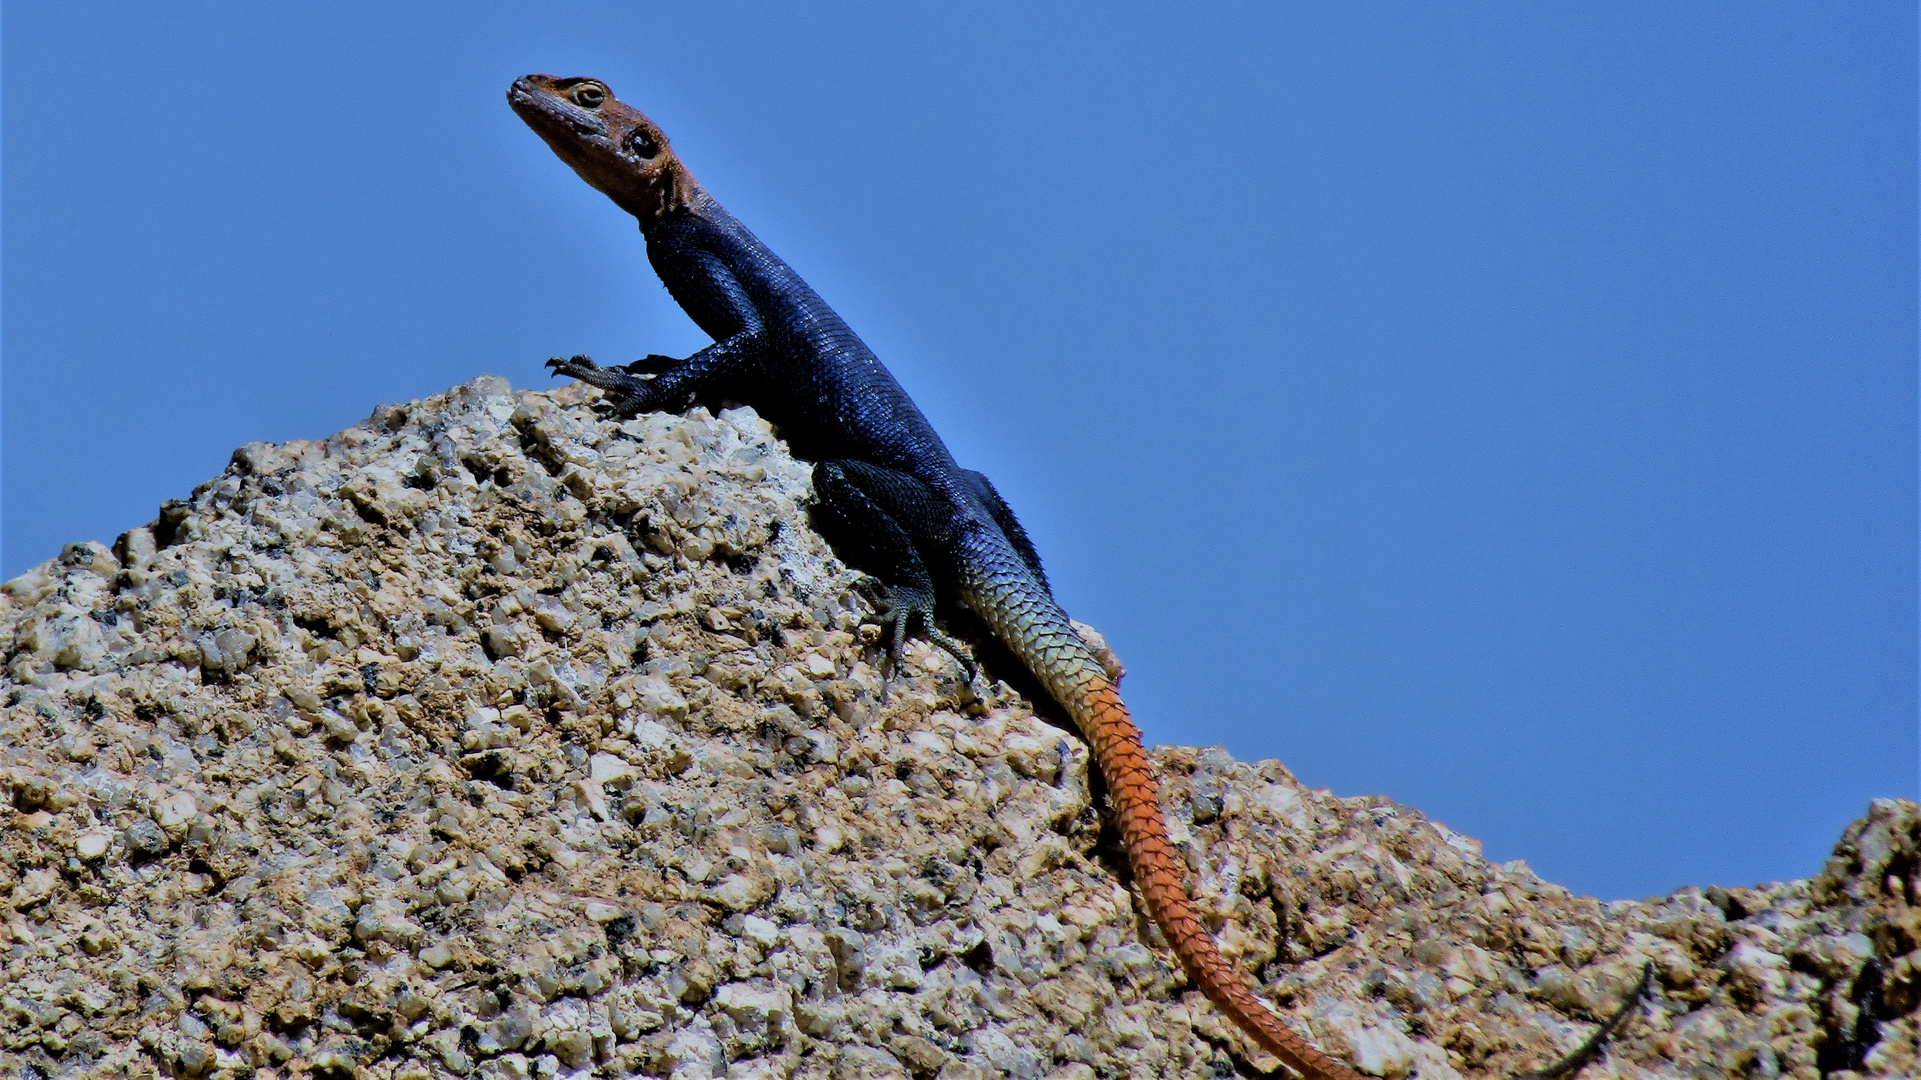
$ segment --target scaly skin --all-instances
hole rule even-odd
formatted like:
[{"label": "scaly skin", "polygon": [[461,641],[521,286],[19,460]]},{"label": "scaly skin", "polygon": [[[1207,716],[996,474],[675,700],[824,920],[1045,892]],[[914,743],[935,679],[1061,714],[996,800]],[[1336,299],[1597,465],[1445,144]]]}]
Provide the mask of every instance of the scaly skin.
[{"label": "scaly skin", "polygon": [[1228,964],[1192,907],[1162,818],[1153,767],[1112,679],[1054,599],[1033,546],[987,478],[960,466],[891,373],[806,283],[706,193],[673,153],[659,128],[596,80],[530,75],[516,81],[507,95],[512,106],[570,167],[639,221],[651,262],[674,298],[716,343],[683,360],[654,355],[622,368],[603,368],[584,357],[549,361],[554,370],[603,388],[615,416],[678,407],[693,399],[744,401],[777,425],[797,455],[817,461],[814,478],[824,526],[833,526],[883,581],[895,655],[915,628],[961,655],[931,622],[937,592],[971,610],[1015,653],[1080,727],[1105,778],[1131,868],[1148,910],[1194,983],[1258,1043],[1309,1080],[1361,1080],[1358,1073],[1313,1048],[1262,1003],[1245,977]]},{"label": "scaly skin", "polygon": [[1027,665],[1071,716],[1087,739],[1105,779],[1135,880],[1147,908],[1191,979],[1221,1009],[1264,1048],[1304,1076],[1332,1080],[1361,1080],[1356,1072],[1313,1047],[1260,1002],[1246,978],[1227,963],[1191,905],[1161,812],[1155,776],[1137,729],[1111,680],[1056,604],[1024,587],[1019,567],[1002,564],[967,576],[960,596]]},{"label": "scaly skin", "polygon": [[655,267],[674,296],[717,343],[684,361],[655,356],[623,369],[605,369],[580,356],[551,366],[609,391],[617,415],[671,406],[705,394],[747,402],[776,422],[799,454],[816,460],[816,491],[867,548],[888,588],[895,647],[916,622],[932,632],[931,609],[937,588],[972,610],[1017,654],[1081,728],[1107,781],[1134,877],[1149,911],[1195,984],[1265,1048],[1311,1080],[1359,1080],[1359,1074],[1314,1049],[1261,1004],[1247,980],[1226,962],[1191,905],[1160,813],[1157,785],[1140,737],[1105,670],[1054,600],[1031,544],[986,478],[962,469],[890,373],[811,289],[712,199],[673,154],[659,128],[594,80],[531,75],[516,81],[508,96],[514,108],[576,172],[639,220]]}]

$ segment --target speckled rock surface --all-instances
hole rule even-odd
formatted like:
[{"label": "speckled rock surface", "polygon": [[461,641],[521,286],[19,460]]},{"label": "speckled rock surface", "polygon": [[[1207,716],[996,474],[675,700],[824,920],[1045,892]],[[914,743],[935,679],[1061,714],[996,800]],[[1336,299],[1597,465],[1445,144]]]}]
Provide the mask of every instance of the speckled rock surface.
[{"label": "speckled rock surface", "polygon": [[[523,1076],[1045,1078],[1234,1076],[1271,1066],[1186,985],[1135,902],[1088,784],[1086,750],[989,673],[969,685],[953,658],[917,643],[886,686],[861,584],[806,525],[807,476],[751,411],[600,421],[577,390],[519,394],[486,377],[318,442],[244,446],[226,472],[113,546],[80,544],[2,588],[0,1075],[519,1077]],[[1812,880],[1605,905],[1478,856],[1478,846],[1403,806],[1303,789],[1279,762],[1240,763],[1218,750],[1160,748],[1168,820],[1225,951],[1313,1041],[1378,1077],[1510,1076],[1580,1043],[1652,960],[1654,998],[1586,1076],[1912,1076],[1916,1071],[1921,813],[1909,802],[1875,803]]]}]

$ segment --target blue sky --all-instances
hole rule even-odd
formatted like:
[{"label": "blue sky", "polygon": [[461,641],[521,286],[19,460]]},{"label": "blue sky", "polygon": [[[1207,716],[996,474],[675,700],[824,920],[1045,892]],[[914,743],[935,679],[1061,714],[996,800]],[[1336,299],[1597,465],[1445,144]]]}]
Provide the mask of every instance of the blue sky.
[{"label": "blue sky", "polygon": [[316,437],[485,371],[543,387],[545,357],[584,351],[611,363],[704,343],[651,276],[633,223],[566,170],[504,104],[506,84],[526,71],[596,75],[658,119],[701,180],[839,309],[903,380],[964,463],[989,473],[1029,526],[1069,611],[1105,630],[1131,669],[1125,690],[1151,742],[1223,743],[1241,758],[1280,757],[1308,784],[1409,803],[1573,888],[1611,898],[1810,875],[1870,797],[1916,794],[1916,23],[1913,5],[1297,6],[952,6],[508,5],[63,4],[5,6],[3,202],[4,573],[10,577],[78,538],[109,540],[220,470],[241,442]]}]

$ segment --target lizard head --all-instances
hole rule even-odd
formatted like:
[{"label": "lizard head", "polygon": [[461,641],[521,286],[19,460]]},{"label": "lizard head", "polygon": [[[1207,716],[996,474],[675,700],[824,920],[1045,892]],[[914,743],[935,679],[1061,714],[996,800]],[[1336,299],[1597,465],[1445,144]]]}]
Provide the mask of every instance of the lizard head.
[{"label": "lizard head", "polygon": [[647,116],[616,99],[607,85],[595,79],[531,74],[514,81],[506,96],[516,112],[582,178],[640,221],[643,231],[670,212],[688,208],[700,188],[671,150],[667,138]]}]

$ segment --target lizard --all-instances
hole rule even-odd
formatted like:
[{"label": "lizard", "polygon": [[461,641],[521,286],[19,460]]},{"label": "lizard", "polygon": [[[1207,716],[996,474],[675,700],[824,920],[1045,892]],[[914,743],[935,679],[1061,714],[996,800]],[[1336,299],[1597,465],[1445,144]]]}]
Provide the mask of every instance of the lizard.
[{"label": "lizard", "polygon": [[1312,1045],[1259,999],[1250,981],[1225,960],[1192,904],[1160,809],[1157,780],[1138,730],[1119,694],[1111,656],[1097,655],[1057,603],[1031,539],[986,476],[959,466],[932,426],[882,362],[804,280],[716,201],[674,153],[659,126],[596,79],[532,74],[516,80],[507,92],[510,105],[568,167],[638,221],[650,263],[675,300],[714,343],[683,359],[654,354],[622,367],[602,367],[583,355],[547,362],[552,371],[602,389],[611,415],[625,418],[712,397],[749,405],[775,425],[796,456],[811,461],[818,508],[858,545],[882,586],[881,622],[890,624],[892,658],[917,629],[971,667],[957,645],[933,624],[936,595],[945,595],[976,616],[1026,667],[1083,733],[1104,780],[1133,878],[1146,909],[1193,983],[1259,1045],[1308,1080],[1361,1080],[1360,1074]]}]

